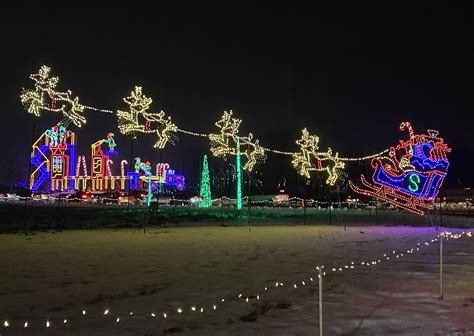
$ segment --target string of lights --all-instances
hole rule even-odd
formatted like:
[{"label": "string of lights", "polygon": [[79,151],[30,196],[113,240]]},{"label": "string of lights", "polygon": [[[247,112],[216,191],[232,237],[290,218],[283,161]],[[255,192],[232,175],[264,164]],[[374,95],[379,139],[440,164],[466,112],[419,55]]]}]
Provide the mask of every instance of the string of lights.
[{"label": "string of lights", "polygon": [[84,108],[90,110],[92,110],[98,112],[113,114],[115,112],[111,110],[98,108],[91,106],[84,105]]},{"label": "string of lights", "polygon": [[201,133],[195,132],[190,131],[178,128],[177,127],[177,132],[179,132],[185,134],[194,136],[203,137],[207,138],[208,136],[208,134]]},{"label": "string of lights", "polygon": [[390,151],[388,150],[390,149],[386,149],[378,153],[371,155],[360,157],[339,157],[339,160],[342,161],[349,161],[347,162],[354,161],[363,161],[370,160],[370,159],[382,156]]},{"label": "string of lights", "polygon": [[165,320],[172,317],[179,317],[186,313],[195,314],[202,314],[209,311],[214,312],[226,303],[233,302],[249,303],[262,300],[269,291],[282,288],[291,288],[294,290],[316,284],[315,279],[322,275],[322,277],[341,274],[351,270],[372,268],[384,262],[400,260],[402,258],[422,252],[426,248],[438,242],[440,237],[446,240],[450,239],[455,240],[465,237],[470,238],[474,237],[474,233],[472,231],[456,233],[445,231],[439,234],[434,238],[417,244],[411,248],[401,251],[394,250],[388,251],[381,256],[366,260],[360,261],[353,260],[327,269],[324,265],[313,267],[319,275],[312,275],[315,271],[301,279],[289,282],[277,281],[265,281],[265,285],[262,290],[252,294],[246,294],[242,293],[225,296],[215,300],[210,303],[198,305],[196,304],[184,305],[163,311],[149,311],[145,312],[131,311],[116,311],[109,308],[92,313],[83,308],[62,318],[32,319],[19,318],[12,320],[3,318],[2,328],[30,328],[35,326],[49,328],[53,326],[58,326],[70,324],[71,322],[88,316],[97,318],[102,317],[108,318],[110,322],[117,324],[124,321],[126,318],[139,317]]}]

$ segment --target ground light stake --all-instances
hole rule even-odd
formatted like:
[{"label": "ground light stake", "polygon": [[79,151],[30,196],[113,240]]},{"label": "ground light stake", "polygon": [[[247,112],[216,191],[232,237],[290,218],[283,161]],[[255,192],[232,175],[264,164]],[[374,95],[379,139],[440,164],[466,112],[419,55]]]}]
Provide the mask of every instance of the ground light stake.
[{"label": "ground light stake", "polygon": [[440,282],[440,294],[439,299],[442,300],[443,298],[443,234],[441,234],[440,237],[440,245],[439,243],[440,248],[439,252],[441,253],[439,255],[440,259],[440,266],[439,270]]},{"label": "ground light stake", "polygon": [[318,275],[319,289],[319,335],[322,336],[323,334],[323,320],[322,301],[322,287],[323,269],[324,266],[318,266],[317,269],[319,273]]}]

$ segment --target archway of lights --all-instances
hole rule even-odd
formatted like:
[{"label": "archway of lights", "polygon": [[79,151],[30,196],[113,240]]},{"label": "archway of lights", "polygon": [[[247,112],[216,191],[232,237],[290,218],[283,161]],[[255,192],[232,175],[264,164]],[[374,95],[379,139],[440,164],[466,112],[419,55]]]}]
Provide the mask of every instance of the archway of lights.
[{"label": "archway of lights", "polygon": [[86,121],[84,110],[115,114],[118,122],[118,128],[121,133],[136,138],[139,134],[156,136],[155,148],[162,149],[176,141],[179,133],[191,136],[206,138],[210,144],[210,151],[214,156],[225,159],[235,156],[239,162],[243,159],[243,169],[250,172],[258,164],[265,163],[268,153],[290,156],[293,166],[300,175],[310,179],[312,173],[321,173],[325,175],[327,184],[333,185],[340,179],[347,178],[343,170],[348,162],[371,160],[373,172],[370,181],[362,175],[359,184],[349,179],[349,185],[354,192],[373,197],[403,209],[422,215],[425,209],[432,209],[433,205],[449,166],[447,155],[451,150],[435,130],[428,130],[426,134],[415,134],[409,122],[401,122],[400,130],[408,130],[408,139],[400,140],[398,144],[373,155],[358,157],[341,157],[329,147],[326,151],[319,149],[319,137],[310,133],[305,127],[302,131],[301,137],[294,142],[299,148],[293,152],[283,151],[263,146],[253,134],[241,135],[240,128],[242,120],[235,117],[232,111],[225,111],[221,117],[215,124],[215,131],[204,133],[179,128],[164,111],[156,112],[149,112],[153,99],[144,95],[142,87],[136,85],[128,97],[123,98],[123,102],[127,105],[128,109],[115,111],[80,104],[78,96],[74,97],[71,91],[58,91],[59,78],[51,76],[49,67],[43,65],[37,73],[29,76],[34,82],[34,89],[23,89],[20,96],[21,101],[27,111],[39,118],[43,110],[62,114],[62,120],[58,123],[58,127],[67,127],[71,123],[80,128]]}]

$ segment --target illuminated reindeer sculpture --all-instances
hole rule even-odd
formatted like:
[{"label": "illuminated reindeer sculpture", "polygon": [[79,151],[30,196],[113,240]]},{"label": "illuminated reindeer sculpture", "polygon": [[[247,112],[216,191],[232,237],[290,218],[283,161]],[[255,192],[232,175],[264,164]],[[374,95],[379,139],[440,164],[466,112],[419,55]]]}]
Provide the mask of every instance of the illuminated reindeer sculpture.
[{"label": "illuminated reindeer sculpture", "polygon": [[338,178],[342,177],[342,172],[339,170],[345,167],[345,163],[340,161],[339,160],[337,152],[334,156],[330,147],[327,152],[318,152],[319,137],[314,135],[310,135],[307,129],[305,127],[302,131],[302,135],[300,139],[296,141],[296,144],[300,146],[300,152],[292,154],[293,158],[292,163],[300,175],[310,178],[310,172],[313,171],[320,172],[325,171],[329,174],[326,183],[330,185],[334,185]]},{"label": "illuminated reindeer sculpture", "polygon": [[78,97],[73,98],[70,90],[63,92],[56,91],[56,87],[59,81],[59,77],[50,77],[50,68],[44,65],[43,65],[37,74],[30,75],[30,77],[35,83],[35,89],[33,90],[23,89],[20,95],[21,102],[29,113],[33,114],[39,118],[41,111],[45,110],[58,113],[62,113],[64,118],[61,124],[67,127],[71,122],[78,127],[80,127],[87,122],[82,114],[84,110],[85,106],[80,104]]}]

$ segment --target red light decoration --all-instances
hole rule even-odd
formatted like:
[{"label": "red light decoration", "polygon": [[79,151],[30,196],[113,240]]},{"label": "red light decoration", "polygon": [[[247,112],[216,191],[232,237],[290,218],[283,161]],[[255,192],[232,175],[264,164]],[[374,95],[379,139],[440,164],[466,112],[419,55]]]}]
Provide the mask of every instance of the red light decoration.
[{"label": "red light decoration", "polygon": [[379,156],[372,159],[371,164],[373,171],[371,184],[362,174],[361,178],[362,188],[349,181],[350,187],[357,193],[373,197],[399,208],[404,209],[419,215],[424,215],[424,210],[432,208],[449,166],[447,155],[451,150],[442,138],[438,137],[438,130],[428,130],[426,134],[415,134],[409,122],[401,122],[400,130],[407,130],[409,134],[408,140],[400,140],[398,145],[389,149],[388,156]]}]

